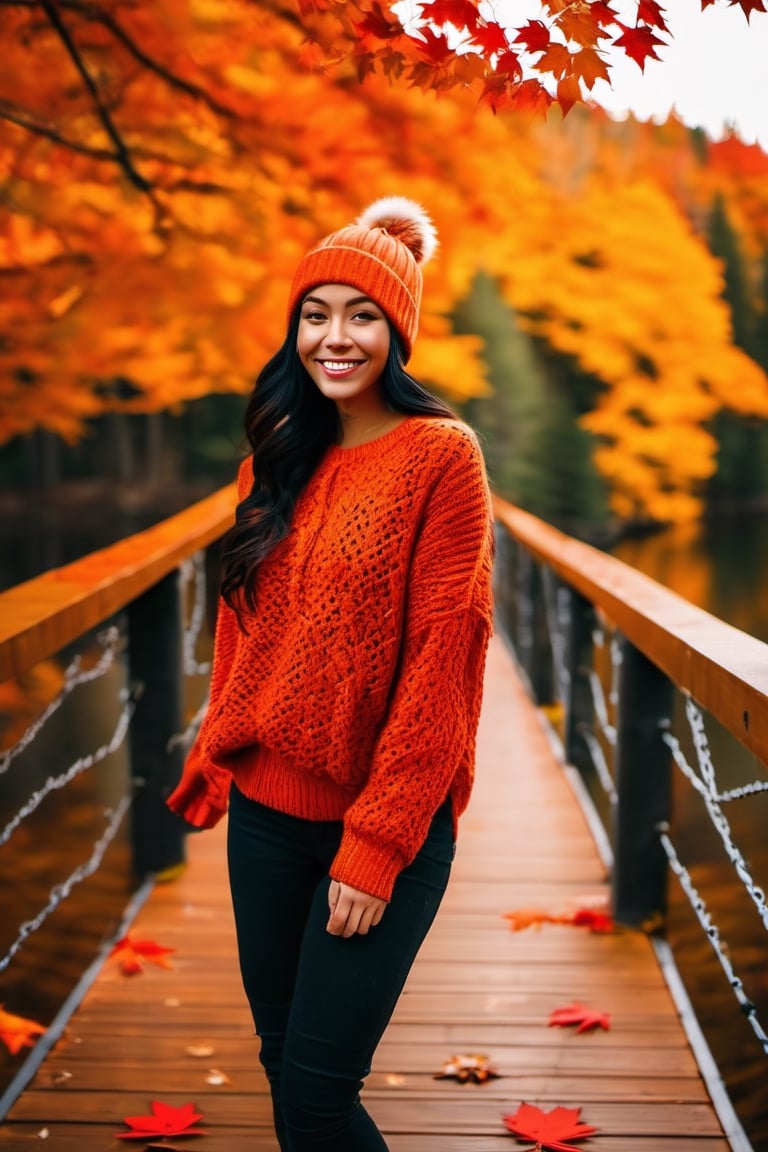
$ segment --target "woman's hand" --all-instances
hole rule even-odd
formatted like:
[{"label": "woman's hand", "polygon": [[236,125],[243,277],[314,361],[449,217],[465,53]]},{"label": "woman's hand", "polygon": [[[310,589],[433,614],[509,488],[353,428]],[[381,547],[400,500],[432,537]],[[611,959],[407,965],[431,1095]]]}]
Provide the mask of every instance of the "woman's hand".
[{"label": "woman's hand", "polygon": [[330,934],[347,938],[355,934],[367,934],[368,930],[380,922],[386,908],[386,901],[358,890],[348,885],[331,880],[328,895],[330,914],[326,929]]}]

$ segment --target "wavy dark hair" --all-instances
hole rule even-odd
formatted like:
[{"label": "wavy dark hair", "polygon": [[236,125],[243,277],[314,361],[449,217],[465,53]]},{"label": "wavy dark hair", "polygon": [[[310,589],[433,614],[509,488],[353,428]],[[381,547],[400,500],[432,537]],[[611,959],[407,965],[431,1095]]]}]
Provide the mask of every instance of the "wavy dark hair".
[{"label": "wavy dark hair", "polygon": [[[253,610],[255,601],[255,575],[260,564],[288,533],[296,502],[329,446],[338,441],[340,428],[336,404],[321,393],[303,366],[296,350],[301,307],[292,315],[284,343],[258,375],[244,414],[245,437],[252,451],[253,483],[249,494],[238,504],[235,523],[223,539],[221,594],[226,603],[237,612],[241,625],[243,608]],[[407,415],[454,417],[452,410],[409,374],[404,368],[404,345],[390,323],[390,349],[381,380],[383,398],[389,410]]]}]

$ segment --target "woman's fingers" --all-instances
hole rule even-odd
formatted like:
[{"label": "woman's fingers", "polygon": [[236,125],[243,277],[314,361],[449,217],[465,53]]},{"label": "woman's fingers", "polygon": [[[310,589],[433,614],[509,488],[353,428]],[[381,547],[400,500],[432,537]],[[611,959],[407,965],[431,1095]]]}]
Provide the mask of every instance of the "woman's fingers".
[{"label": "woman's fingers", "polygon": [[348,938],[356,934],[366,935],[368,930],[380,922],[386,907],[385,901],[335,881],[331,881],[328,894],[330,913],[326,930],[331,934]]}]

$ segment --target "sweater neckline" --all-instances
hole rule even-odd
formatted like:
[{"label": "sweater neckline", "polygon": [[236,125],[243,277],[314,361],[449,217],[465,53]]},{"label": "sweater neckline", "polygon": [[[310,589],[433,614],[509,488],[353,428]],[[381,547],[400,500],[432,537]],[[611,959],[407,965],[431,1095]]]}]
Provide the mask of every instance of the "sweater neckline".
[{"label": "sweater neckline", "polygon": [[399,441],[409,435],[414,423],[421,418],[407,415],[398,425],[379,436],[362,444],[346,447],[340,444],[333,444],[328,451],[330,456],[340,460],[350,460],[368,456],[375,456]]}]

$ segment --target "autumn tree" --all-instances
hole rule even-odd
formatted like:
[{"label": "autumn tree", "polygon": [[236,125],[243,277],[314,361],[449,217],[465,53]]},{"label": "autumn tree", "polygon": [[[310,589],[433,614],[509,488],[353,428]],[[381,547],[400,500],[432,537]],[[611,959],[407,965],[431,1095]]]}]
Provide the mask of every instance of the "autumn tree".
[{"label": "autumn tree", "polygon": [[[443,83],[431,63],[414,87],[396,59],[375,55],[404,48],[375,21],[390,19],[390,9],[369,4],[358,28],[348,25],[358,6],[318,5],[170,0],[151,5],[54,0],[0,3],[8,51],[0,79],[0,156],[5,210],[0,221],[0,440],[42,426],[67,439],[79,437],[93,417],[106,412],[170,412],[203,395],[247,392],[254,373],[283,339],[288,280],[298,258],[317,236],[352,219],[372,197],[402,190],[430,207],[442,239],[438,256],[426,269],[425,308],[413,371],[459,403],[488,389],[480,335],[454,332],[451,319],[481,273],[489,278],[528,334],[602,384],[582,425],[598,444],[594,459],[618,516],[672,519],[698,511],[697,492],[714,467],[716,445],[706,426],[723,405],[761,417],[768,413],[768,384],[752,360],[734,348],[715,262],[668,190],[647,175],[605,169],[589,177],[556,117],[537,121],[502,109],[495,116],[479,101],[475,81]],[[565,21],[587,6],[591,17],[609,5],[543,5],[551,37],[562,36]],[[374,58],[364,67],[349,37],[367,51],[375,31]],[[337,48],[333,68],[319,55],[321,42]],[[659,6],[644,4],[642,22]]]}]

